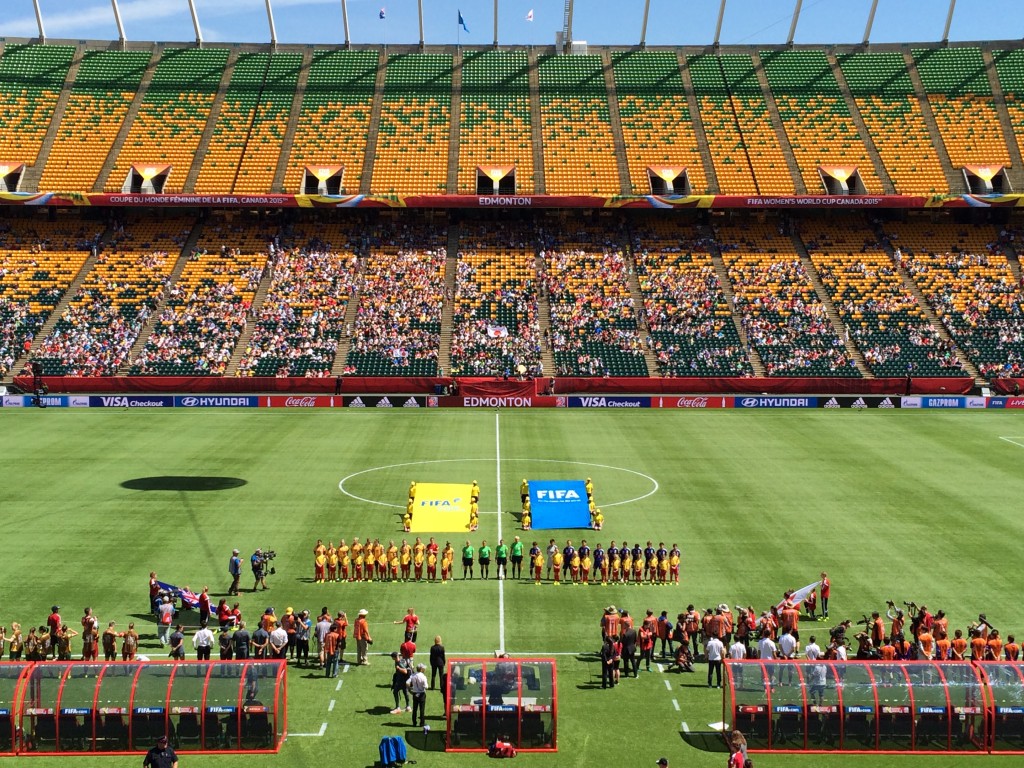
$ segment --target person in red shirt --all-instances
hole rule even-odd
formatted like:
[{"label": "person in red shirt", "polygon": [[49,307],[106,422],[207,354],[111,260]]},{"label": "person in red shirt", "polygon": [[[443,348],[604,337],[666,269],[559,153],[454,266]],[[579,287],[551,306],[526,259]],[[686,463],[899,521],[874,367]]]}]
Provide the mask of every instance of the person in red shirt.
[{"label": "person in red shirt", "polygon": [[831,582],[826,572],[822,571],[820,576],[821,580],[820,585],[820,590],[822,605],[822,614],[821,621],[827,621],[829,616],[829,605]]},{"label": "person in red shirt", "polygon": [[[62,626],[62,620],[59,611],[59,606],[54,605],[48,618],[46,624],[51,638],[56,639]],[[54,658],[57,658],[58,648],[58,642],[52,642],[50,649]]]},{"label": "person in red shirt", "polygon": [[605,609],[604,615],[601,620],[601,628],[603,640],[610,638],[613,640],[619,637],[620,629],[620,617],[614,605]]},{"label": "person in red shirt", "polygon": [[871,640],[874,647],[879,648],[881,647],[885,638],[885,632],[884,623],[878,611],[872,613],[871,634]]},{"label": "person in red shirt", "polygon": [[781,626],[784,631],[789,631],[795,640],[799,640],[799,609],[791,603],[787,602],[781,613]]},{"label": "person in red shirt", "polygon": [[415,642],[417,638],[419,619],[414,610],[411,606],[403,618],[393,622],[395,624],[405,624],[404,640]]},{"label": "person in red shirt", "polygon": [[199,616],[200,625],[205,623],[208,624],[211,613],[211,600],[208,592],[209,588],[208,586],[204,586],[198,598]]},{"label": "person in red shirt", "polygon": [[809,595],[804,599],[804,606],[808,616],[811,621],[817,621],[816,613],[817,605],[817,594],[816,589],[812,589]]}]

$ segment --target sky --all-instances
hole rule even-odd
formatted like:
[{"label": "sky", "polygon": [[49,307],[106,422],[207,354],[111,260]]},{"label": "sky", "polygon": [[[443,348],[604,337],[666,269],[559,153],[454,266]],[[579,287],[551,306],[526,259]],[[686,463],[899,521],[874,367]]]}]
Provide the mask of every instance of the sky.
[{"label": "sky", "polygon": [[[494,4],[492,0],[421,0],[424,8],[424,37],[427,44],[491,45],[494,39]],[[706,45],[713,42],[720,0],[651,0],[647,34],[647,45]],[[347,0],[352,44],[416,44],[419,40],[417,0]],[[644,0],[575,0],[573,38],[594,45],[634,45],[640,42]],[[721,35],[722,45],[782,44],[786,42],[796,0],[728,0]],[[271,0],[279,43],[335,44],[344,42],[341,0]],[[879,0],[871,42],[928,42],[941,40],[949,0]],[[819,44],[860,43],[872,0],[804,0],[795,42]],[[271,40],[264,0],[194,0],[206,42],[264,43]],[[1024,38],[1024,0],[957,0],[949,40],[978,41]],[[195,39],[187,0],[118,0],[128,41],[189,42]],[[48,39],[118,39],[110,0],[39,0]],[[499,0],[499,43],[503,45],[551,45],[563,22],[564,0]],[[0,0],[0,37],[34,37],[38,34],[32,0]],[[469,32],[456,24],[460,10]],[[532,9],[534,21],[525,20]],[[378,18],[383,7],[386,20]]]}]

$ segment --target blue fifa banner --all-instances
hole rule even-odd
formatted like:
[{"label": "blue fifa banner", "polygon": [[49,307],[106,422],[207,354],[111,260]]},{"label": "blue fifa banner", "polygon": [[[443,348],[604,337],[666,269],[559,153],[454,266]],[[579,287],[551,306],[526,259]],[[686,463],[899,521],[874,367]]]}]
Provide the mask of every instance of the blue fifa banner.
[{"label": "blue fifa banner", "polygon": [[651,397],[597,396],[568,397],[568,407],[573,408],[651,408]]},{"label": "blue fifa banner", "polygon": [[757,396],[755,397],[735,397],[734,408],[816,408],[818,404],[818,397],[770,396]]},{"label": "blue fifa banner", "polygon": [[89,396],[89,406],[95,408],[137,408],[174,407],[174,396],[158,396],[113,395],[109,396]]},{"label": "blue fifa banner", "polygon": [[533,529],[557,529],[590,528],[590,515],[584,480],[563,480],[557,481],[529,480],[529,487]]},{"label": "blue fifa banner", "polygon": [[209,395],[207,396],[174,396],[174,407],[185,408],[258,408],[258,396],[222,395]]}]

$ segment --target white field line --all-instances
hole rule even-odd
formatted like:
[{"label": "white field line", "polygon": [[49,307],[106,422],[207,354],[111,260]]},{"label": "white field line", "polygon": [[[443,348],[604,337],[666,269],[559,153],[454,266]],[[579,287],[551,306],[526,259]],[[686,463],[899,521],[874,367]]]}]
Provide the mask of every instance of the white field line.
[{"label": "white field line", "polygon": [[[500,440],[500,422],[499,415],[496,411],[495,416],[496,495],[497,515],[497,532],[498,540],[502,541],[502,527],[501,502],[502,497],[501,488],[501,463]],[[505,616],[504,593],[504,579],[498,579],[499,596],[499,644],[498,648],[502,653],[505,649]]]}]

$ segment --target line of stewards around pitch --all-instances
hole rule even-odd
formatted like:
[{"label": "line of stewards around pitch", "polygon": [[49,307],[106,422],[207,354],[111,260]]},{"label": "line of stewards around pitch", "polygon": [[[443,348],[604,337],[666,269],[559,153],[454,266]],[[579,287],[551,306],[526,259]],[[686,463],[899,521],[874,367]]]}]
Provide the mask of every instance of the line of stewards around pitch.
[{"label": "line of stewards around pitch", "polygon": [[661,658],[672,655],[671,642],[672,622],[667,616],[667,610],[655,617],[653,610],[648,609],[639,627],[635,627],[634,620],[627,609],[621,610],[612,605],[606,608],[600,622],[602,645],[600,656],[602,671],[602,688],[610,688],[618,684],[622,676],[629,678],[631,671],[634,678],[638,678],[641,663],[647,672],[651,672],[657,644],[661,642]]}]

